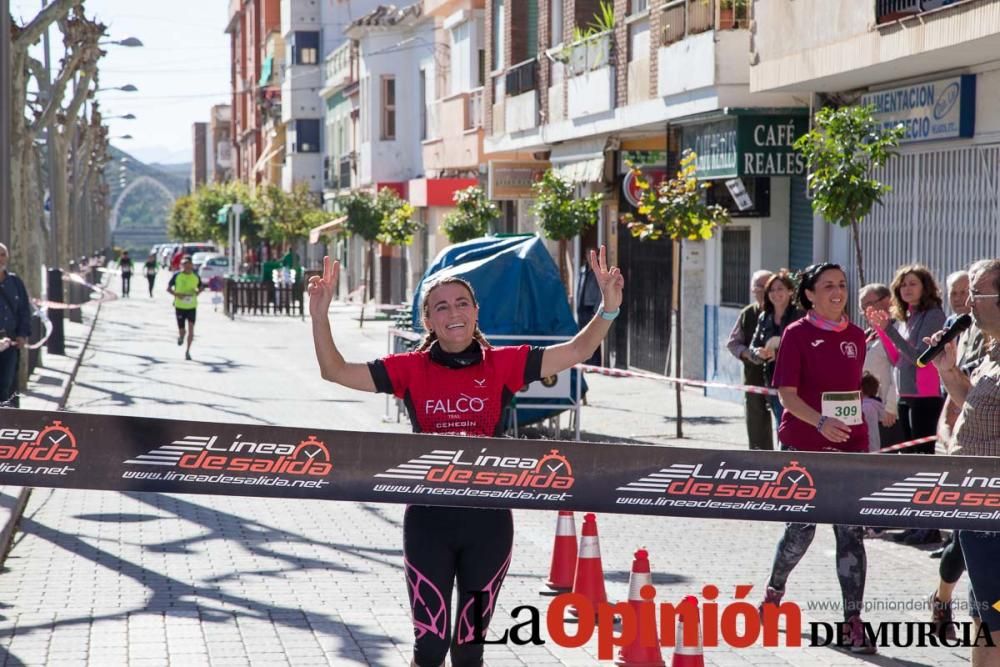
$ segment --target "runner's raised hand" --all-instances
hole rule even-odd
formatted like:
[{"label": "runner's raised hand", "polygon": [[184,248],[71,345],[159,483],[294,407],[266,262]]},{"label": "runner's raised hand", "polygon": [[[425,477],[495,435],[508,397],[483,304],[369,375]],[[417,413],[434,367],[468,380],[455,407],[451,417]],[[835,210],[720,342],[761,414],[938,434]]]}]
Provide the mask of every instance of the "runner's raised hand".
[{"label": "runner's raised hand", "polygon": [[589,263],[602,294],[603,304],[603,310],[609,312],[617,310],[620,306],[623,298],[624,278],[619,268],[615,267],[608,268],[606,257],[606,248],[603,244],[598,251],[590,250],[589,255]]},{"label": "runner's raised hand", "polygon": [[338,260],[332,262],[328,256],[324,256],[322,276],[313,276],[309,278],[307,290],[309,297],[309,309],[311,317],[326,316],[333,298],[340,267]]}]

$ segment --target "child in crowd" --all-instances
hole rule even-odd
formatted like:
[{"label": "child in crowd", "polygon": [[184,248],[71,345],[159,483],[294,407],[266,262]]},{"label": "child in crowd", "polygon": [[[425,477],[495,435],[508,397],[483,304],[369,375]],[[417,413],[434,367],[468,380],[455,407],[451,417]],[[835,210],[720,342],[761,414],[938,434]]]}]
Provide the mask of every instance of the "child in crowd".
[{"label": "child in crowd", "polygon": [[885,408],[878,396],[880,384],[877,378],[869,372],[865,372],[861,380],[862,400],[862,415],[868,431],[869,452],[876,452],[880,450],[881,446],[879,427],[880,422],[885,412]]}]

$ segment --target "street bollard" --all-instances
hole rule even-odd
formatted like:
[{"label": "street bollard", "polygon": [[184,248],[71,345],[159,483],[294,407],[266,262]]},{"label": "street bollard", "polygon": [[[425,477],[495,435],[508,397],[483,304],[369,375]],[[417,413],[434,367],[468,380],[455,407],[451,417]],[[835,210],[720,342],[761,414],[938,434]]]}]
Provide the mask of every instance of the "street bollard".
[{"label": "street bollard", "polygon": [[[48,313],[52,326],[52,331],[47,343],[47,350],[50,354],[65,355],[65,339],[64,334],[63,311],[57,308],[50,308]],[[57,268],[50,268],[47,272],[47,300],[51,302],[60,303],[64,301],[64,296],[62,280],[62,271]]]}]

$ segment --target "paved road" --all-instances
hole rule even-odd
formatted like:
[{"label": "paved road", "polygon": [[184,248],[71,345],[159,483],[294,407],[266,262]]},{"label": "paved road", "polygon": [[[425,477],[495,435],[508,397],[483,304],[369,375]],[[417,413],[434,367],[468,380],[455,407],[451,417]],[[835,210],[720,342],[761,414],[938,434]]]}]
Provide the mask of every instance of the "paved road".
[{"label": "paved road", "polygon": [[[412,633],[401,570],[401,506],[159,494],[35,490],[0,581],[0,642],[7,665],[408,665]],[[228,321],[203,294],[192,362],[184,361],[166,294],[106,303],[70,397],[68,410],[215,421],[402,432],[406,425],[382,421],[384,398],[347,391],[319,379],[313,358],[308,320],[253,318]],[[759,599],[781,525],[604,515],[599,519],[609,597],[625,598],[632,550],[649,547],[657,587],[668,601],[699,591],[709,582],[722,588],[722,600],[731,599],[736,584],[755,584],[749,598]],[[672,396],[655,382],[595,377],[583,420],[587,438],[668,444],[673,431]],[[751,649],[708,648],[705,662],[712,665],[967,665],[962,649],[891,649],[867,661],[830,649]],[[522,604],[547,605],[536,591],[546,575],[555,519],[551,512],[518,511],[514,558],[494,629],[512,626],[511,611]],[[915,605],[936,585],[936,564],[921,551],[885,541],[869,542],[869,601]],[[685,398],[689,434],[700,438],[684,446],[739,447],[743,432],[739,407],[689,394]],[[804,604],[840,598],[834,573],[832,531],[822,526],[812,549],[790,580],[788,597]],[[564,650],[549,642],[542,646],[489,646],[488,665],[598,665],[595,645]],[[359,330],[354,307],[333,306],[334,327],[348,358],[364,361],[384,353],[386,324],[368,323]],[[925,610],[869,612],[871,620],[924,620]],[[806,612],[806,620],[837,621],[839,611]]]}]

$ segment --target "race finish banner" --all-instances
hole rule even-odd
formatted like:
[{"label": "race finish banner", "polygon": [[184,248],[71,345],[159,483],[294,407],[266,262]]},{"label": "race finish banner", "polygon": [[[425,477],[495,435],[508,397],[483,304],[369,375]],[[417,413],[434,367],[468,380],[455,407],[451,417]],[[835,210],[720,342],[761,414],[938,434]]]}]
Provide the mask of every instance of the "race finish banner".
[{"label": "race finish banner", "polygon": [[0,483],[20,486],[226,495],[501,508],[543,509],[767,521],[995,530],[1000,523],[1000,462],[998,458],[708,450],[674,447],[358,432],[168,420],[79,413],[0,409]]}]

